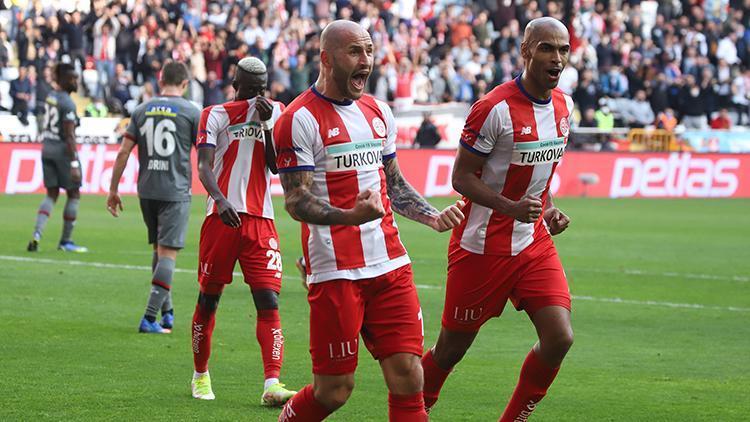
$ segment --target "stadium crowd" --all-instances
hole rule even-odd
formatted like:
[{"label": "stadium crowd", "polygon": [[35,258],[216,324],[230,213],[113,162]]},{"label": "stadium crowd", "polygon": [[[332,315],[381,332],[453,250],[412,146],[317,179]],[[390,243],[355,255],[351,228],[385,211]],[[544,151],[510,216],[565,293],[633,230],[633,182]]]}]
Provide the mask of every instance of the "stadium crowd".
[{"label": "stadium crowd", "polygon": [[570,63],[561,77],[560,87],[573,96],[580,114],[579,125],[606,129],[616,126],[642,127],[649,125],[672,129],[679,123],[691,129],[750,123],[750,0],[661,0],[657,1],[579,0],[486,0],[470,1],[416,0],[376,1],[352,0],[230,1],[220,2],[165,0],[92,0],[89,12],[59,10],[54,2],[34,0],[22,7],[23,1],[0,13],[0,64],[7,88],[0,92],[13,98],[12,112],[24,123],[26,114],[37,110],[50,88],[50,65],[59,60],[73,60],[81,70],[83,94],[95,100],[87,115],[127,114],[140,102],[154,95],[158,70],[167,58],[188,62],[195,81],[189,86],[189,98],[205,106],[222,102],[232,96],[231,82],[238,60],[250,54],[269,64],[269,95],[287,104],[317,78],[319,30],[334,18],[349,18],[369,29],[375,44],[376,63],[367,88],[376,96],[392,102],[397,109],[415,103],[472,102],[498,84],[518,76],[522,68],[519,50],[523,29],[529,20],[546,14],[562,20],[572,31]]}]

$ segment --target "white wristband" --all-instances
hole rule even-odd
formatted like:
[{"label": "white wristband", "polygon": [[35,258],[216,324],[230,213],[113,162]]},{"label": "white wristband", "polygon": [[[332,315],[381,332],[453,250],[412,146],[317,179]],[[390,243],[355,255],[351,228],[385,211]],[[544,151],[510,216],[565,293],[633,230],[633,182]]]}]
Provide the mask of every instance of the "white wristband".
[{"label": "white wristband", "polygon": [[261,126],[263,130],[272,130],[274,126],[274,123],[273,119],[268,119],[270,120],[262,121],[261,122]]},{"label": "white wristband", "polygon": [[78,160],[74,160],[70,162],[71,168],[76,169],[80,168],[80,162]]}]

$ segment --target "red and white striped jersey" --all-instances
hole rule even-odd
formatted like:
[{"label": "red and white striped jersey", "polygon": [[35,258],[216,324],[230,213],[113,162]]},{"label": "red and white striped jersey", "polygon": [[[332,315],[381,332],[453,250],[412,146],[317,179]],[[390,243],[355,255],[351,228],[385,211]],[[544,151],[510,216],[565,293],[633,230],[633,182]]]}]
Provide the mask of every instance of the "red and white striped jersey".
[{"label": "red and white striped jersey", "polygon": [[[198,131],[197,148],[215,147],[215,154],[213,172],[221,191],[238,212],[270,219],[274,218],[273,208],[270,193],[271,172],[266,165],[264,136],[255,107],[255,98],[247,100],[234,101],[205,108],[202,113]],[[272,119],[277,120],[283,110],[283,104],[272,101],[273,107]],[[207,216],[217,211],[215,202],[209,195],[207,201]]]},{"label": "red and white striped jersey", "polygon": [[[537,196],[546,204],[550,183],[556,167],[563,156],[570,130],[570,120],[573,109],[573,99],[557,88],[552,91],[551,98],[545,101],[534,98],[525,91],[519,77],[497,87],[473,105],[462,133],[460,145],[468,151],[486,158],[480,177],[483,182],[495,191],[512,200],[517,201],[526,194]],[[549,235],[542,216],[535,223],[523,223],[511,217],[474,203],[464,197],[467,205],[464,211],[466,219],[454,229],[451,240],[451,250],[460,247],[476,254],[515,256],[536,240]]]},{"label": "red and white striped jersey", "polygon": [[277,147],[277,166],[280,172],[313,171],[312,194],[338,208],[349,209],[354,207],[358,194],[369,189],[379,191],[386,213],[384,217],[359,226],[353,226],[302,224],[302,244],[308,270],[308,284],[336,279],[355,280],[379,276],[409,263],[409,258],[401,241],[386,192],[386,181],[382,162],[395,157],[396,124],[392,112],[386,104],[366,95],[355,101],[340,102],[326,98],[312,87],[290,104],[275,126],[274,137]]}]

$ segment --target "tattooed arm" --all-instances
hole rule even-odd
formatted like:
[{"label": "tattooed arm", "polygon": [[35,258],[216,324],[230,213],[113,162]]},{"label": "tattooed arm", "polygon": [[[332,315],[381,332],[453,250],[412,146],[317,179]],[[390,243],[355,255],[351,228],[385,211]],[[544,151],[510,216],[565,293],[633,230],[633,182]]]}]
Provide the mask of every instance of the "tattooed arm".
[{"label": "tattooed arm", "polygon": [[386,176],[387,192],[391,202],[391,208],[400,215],[428,226],[439,232],[448,230],[461,223],[464,217],[460,209],[463,205],[463,201],[458,201],[456,205],[451,205],[441,212],[428,203],[403,177],[398,166],[397,158],[393,157],[384,162],[384,171]]},{"label": "tattooed arm", "polygon": [[310,191],[313,181],[313,171],[296,171],[295,172],[279,173],[285,197],[285,208],[293,219],[311,224],[324,225],[359,225],[382,217],[385,213],[378,193],[371,190],[360,193],[353,209],[342,209],[333,206],[329,203],[313,195]]}]

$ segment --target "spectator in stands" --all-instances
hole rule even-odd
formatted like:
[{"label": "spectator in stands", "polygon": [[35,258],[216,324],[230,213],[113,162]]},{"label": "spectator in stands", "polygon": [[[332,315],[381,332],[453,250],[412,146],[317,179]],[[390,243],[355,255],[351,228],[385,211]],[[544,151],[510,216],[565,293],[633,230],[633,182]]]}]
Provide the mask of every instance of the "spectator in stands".
[{"label": "spectator in stands", "polygon": [[631,127],[641,128],[654,123],[654,113],[647,99],[645,90],[638,90],[635,95],[635,98],[626,102],[625,106],[621,112],[625,124]]},{"label": "spectator in stands", "polygon": [[746,68],[743,74],[740,74],[735,77],[732,83],[732,103],[735,110],[738,115],[738,124],[742,125],[746,120],[750,118],[750,68]]},{"label": "spectator in stands", "polygon": [[99,97],[95,97],[93,101],[86,106],[84,110],[85,117],[108,117],[108,109],[104,102],[103,98]]},{"label": "spectator in stands", "polygon": [[203,107],[206,107],[224,102],[224,96],[222,90],[222,85],[215,71],[212,70],[208,72],[207,79],[203,86],[204,100]]},{"label": "spectator in stands", "polygon": [[65,36],[65,41],[67,44],[67,52],[70,57],[79,67],[79,71],[85,68],[85,54],[84,50],[85,46],[84,39],[85,35],[83,26],[81,20],[81,12],[77,11],[67,14],[60,10],[58,14],[61,24],[61,28],[62,32]]},{"label": "spectator in stands", "polygon": [[418,148],[433,148],[440,142],[441,138],[436,125],[433,123],[430,112],[425,112],[423,115],[423,120],[416,134],[416,137],[413,145]]},{"label": "spectator in stands", "polygon": [[697,84],[692,74],[686,75],[686,82],[680,93],[679,103],[680,107],[681,123],[685,128],[703,130],[708,127],[708,123],[706,115],[707,109],[707,92]]},{"label": "spectator in stands", "polygon": [[10,83],[10,95],[13,99],[13,103],[11,113],[17,116],[20,122],[25,126],[29,124],[28,119],[29,105],[33,88],[32,83],[28,76],[28,68],[22,65],[19,69],[18,78]]},{"label": "spectator in stands", "polygon": [[678,124],[678,121],[672,108],[667,108],[658,114],[656,124],[657,128],[666,130],[670,132],[673,132]]},{"label": "spectator in stands", "polygon": [[37,133],[41,133],[43,126],[43,119],[45,111],[45,106],[47,95],[53,90],[52,66],[45,66],[42,71],[42,75],[37,80],[35,90],[35,102],[34,113],[36,118],[37,128]]},{"label": "spectator in stands", "polygon": [[710,125],[711,129],[716,129],[727,130],[732,127],[732,122],[727,109],[723,108],[719,111],[718,115],[711,120]]},{"label": "spectator in stands", "polygon": [[11,60],[13,49],[12,45],[9,43],[7,34],[4,30],[0,29],[0,68],[5,69]]},{"label": "spectator in stands", "polygon": [[130,90],[130,87],[133,83],[132,78],[129,73],[125,71],[125,65],[121,63],[118,63],[115,68],[115,75],[110,85],[109,90],[111,96],[110,101],[113,106],[113,110],[119,110],[122,114],[126,109],[126,105],[132,98]]},{"label": "spectator in stands", "polygon": [[581,74],[581,79],[572,96],[575,104],[582,110],[594,109],[598,103],[599,97],[599,90],[593,79],[593,70],[587,69]]},{"label": "spectator in stands", "polygon": [[605,104],[598,109],[595,114],[595,118],[597,123],[597,128],[603,131],[611,131],[614,127],[614,116],[611,111],[608,105]]},{"label": "spectator in stands", "polygon": [[97,87],[97,96],[102,97],[105,95],[105,88],[110,82],[114,76],[114,62],[116,55],[116,38],[120,30],[120,22],[114,16],[114,11],[112,7],[107,7],[103,16],[96,21],[93,30],[93,55],[96,62],[96,68],[99,78]]}]

